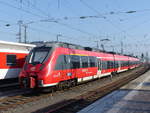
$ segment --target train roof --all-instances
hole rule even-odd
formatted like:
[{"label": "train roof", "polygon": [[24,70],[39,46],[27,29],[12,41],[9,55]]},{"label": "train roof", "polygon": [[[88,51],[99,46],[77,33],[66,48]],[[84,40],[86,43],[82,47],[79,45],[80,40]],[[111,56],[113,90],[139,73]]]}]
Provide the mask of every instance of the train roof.
[{"label": "train roof", "polygon": [[58,47],[62,47],[75,49],[79,49],[84,50],[84,47],[83,47],[79,45],[69,43],[63,42],[52,41],[50,42],[41,41],[37,41],[35,42],[31,42],[31,44],[34,44],[38,47],[44,46],[47,47],[52,47],[50,46]]},{"label": "train roof", "polygon": [[130,55],[123,54],[110,51],[106,51],[98,49],[99,48],[86,47],[80,46],[82,45],[73,44],[65,42],[52,41],[48,42],[50,41],[34,41],[36,42],[31,42],[31,44],[35,44],[37,47],[45,46],[46,47],[56,46],[54,47],[62,47],[74,49],[87,50],[87,51],[100,52],[111,54],[120,55],[124,55],[125,56],[137,58],[137,57]]},{"label": "train roof", "polygon": [[19,43],[13,42],[1,41],[0,40],[0,44],[7,45],[19,46],[30,47],[35,47],[37,45],[31,44]]}]

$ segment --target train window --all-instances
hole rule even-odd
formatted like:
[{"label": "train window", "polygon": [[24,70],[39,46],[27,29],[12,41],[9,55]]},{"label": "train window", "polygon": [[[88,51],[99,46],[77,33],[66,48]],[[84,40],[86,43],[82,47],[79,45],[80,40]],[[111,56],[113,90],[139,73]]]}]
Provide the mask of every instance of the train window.
[{"label": "train window", "polygon": [[59,70],[70,69],[69,56],[70,55],[60,55],[57,60],[55,68],[55,70]]},{"label": "train window", "polygon": [[126,66],[129,66],[129,62],[127,60],[126,62]]},{"label": "train window", "polygon": [[119,62],[117,61],[113,62],[115,63],[115,68],[118,68],[119,66]]},{"label": "train window", "polygon": [[80,56],[74,55],[70,55],[70,60],[71,68],[74,69],[80,68]]},{"label": "train window", "polygon": [[92,56],[89,56],[90,67],[96,67],[96,58]]},{"label": "train window", "polygon": [[123,61],[120,61],[120,65],[122,68]]},{"label": "train window", "polygon": [[88,66],[88,57],[86,56],[81,56],[82,66],[82,68],[87,68]]},{"label": "train window", "polygon": [[[115,61],[115,63],[117,62],[117,64],[118,66],[116,68],[120,67],[121,64],[121,61]],[[115,64],[116,65],[116,64]]]},{"label": "train window", "polygon": [[114,67],[114,61],[107,61],[107,68],[110,69]]},{"label": "train window", "polygon": [[15,66],[17,64],[16,55],[7,55],[7,65],[10,66]]},{"label": "train window", "polygon": [[124,67],[125,65],[125,61],[121,61],[121,67]]},{"label": "train window", "polygon": [[107,61],[103,61],[101,62],[102,64],[102,69],[107,69],[108,68],[107,65]]},{"label": "train window", "polygon": [[123,67],[127,66],[131,64],[131,62],[127,61],[121,61],[121,67]]},{"label": "train window", "polygon": [[111,61],[111,68],[114,68],[115,66],[115,65],[114,61]]},{"label": "train window", "polygon": [[110,61],[107,61],[107,68],[110,69]]}]

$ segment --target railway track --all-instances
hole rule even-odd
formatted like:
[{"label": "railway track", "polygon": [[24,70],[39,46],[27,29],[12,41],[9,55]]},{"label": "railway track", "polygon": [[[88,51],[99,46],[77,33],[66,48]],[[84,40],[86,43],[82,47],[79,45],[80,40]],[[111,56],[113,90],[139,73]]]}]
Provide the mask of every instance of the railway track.
[{"label": "railway track", "polygon": [[[116,81],[113,81],[104,85],[97,89],[86,93],[76,97],[68,100],[62,101],[60,103],[54,104],[48,107],[37,111],[38,112],[49,112],[47,113],[56,112],[62,113],[71,112],[76,112],[86,106],[93,102],[99,98],[102,97],[112,91],[119,88],[121,86],[134,79],[144,73],[149,68],[147,67],[143,67],[138,69],[141,69],[137,71],[136,70],[136,74],[132,72],[128,76],[122,77],[120,78],[123,78],[118,81],[116,78]],[[8,108],[14,108],[20,105],[26,104],[27,103],[34,102],[41,99],[50,97],[54,94],[52,93],[41,93],[31,92],[33,93],[22,94],[24,95],[13,96],[6,98],[0,100],[0,111],[6,111],[10,109]],[[74,88],[83,87],[81,86],[83,85],[79,85],[75,87],[72,88]],[[57,93],[56,91],[55,93]],[[84,85],[83,86],[84,88]]]}]

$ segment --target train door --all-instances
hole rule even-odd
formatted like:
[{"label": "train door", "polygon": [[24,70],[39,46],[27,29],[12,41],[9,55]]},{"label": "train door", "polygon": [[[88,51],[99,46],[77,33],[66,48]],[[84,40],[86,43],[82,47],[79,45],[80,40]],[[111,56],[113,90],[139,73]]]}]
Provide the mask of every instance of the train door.
[{"label": "train door", "polygon": [[71,76],[71,78],[77,78],[77,77],[80,73],[80,56],[76,55],[70,55],[70,59],[69,57],[70,61],[70,69],[68,75],[69,76]]},{"label": "train door", "polygon": [[64,72],[66,77],[67,74],[67,77],[72,78],[74,74],[73,75],[73,71],[72,67],[73,69],[71,60],[70,55],[65,55],[64,60],[64,61],[66,65],[65,66],[66,68]]},{"label": "train door", "polygon": [[97,75],[101,75],[101,68],[102,70],[101,60],[99,59],[97,59],[98,65],[98,70]]},{"label": "train door", "polygon": [[121,61],[118,61],[118,71],[121,70]]}]

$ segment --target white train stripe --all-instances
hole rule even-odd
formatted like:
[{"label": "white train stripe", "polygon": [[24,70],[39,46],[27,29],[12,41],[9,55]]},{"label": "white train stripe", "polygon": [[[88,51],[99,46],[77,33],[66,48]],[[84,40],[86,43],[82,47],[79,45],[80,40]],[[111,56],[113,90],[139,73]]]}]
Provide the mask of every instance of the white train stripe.
[{"label": "white train stripe", "polygon": [[6,79],[10,78],[14,78],[18,77],[19,74],[21,70],[21,68],[17,68],[13,69],[0,69],[0,79],[5,79],[8,78]]},{"label": "white train stripe", "polygon": [[31,47],[35,47],[37,45],[29,44],[19,43],[13,42],[1,41],[0,40],[0,44],[4,44],[2,45],[6,44],[5,45],[18,46]]},{"label": "white train stripe", "polygon": [[108,72],[110,73],[107,73],[96,75],[86,77],[80,78],[79,77],[77,81],[80,82],[81,82],[94,79],[96,78],[100,78],[106,76],[108,76],[112,73]]},{"label": "white train stripe", "polygon": [[49,84],[44,84],[41,86],[38,87],[48,87],[58,85],[58,83],[53,83]]},{"label": "white train stripe", "polygon": [[7,49],[0,49],[0,52],[13,53],[25,53],[25,54],[29,53],[29,50],[19,50]]}]

